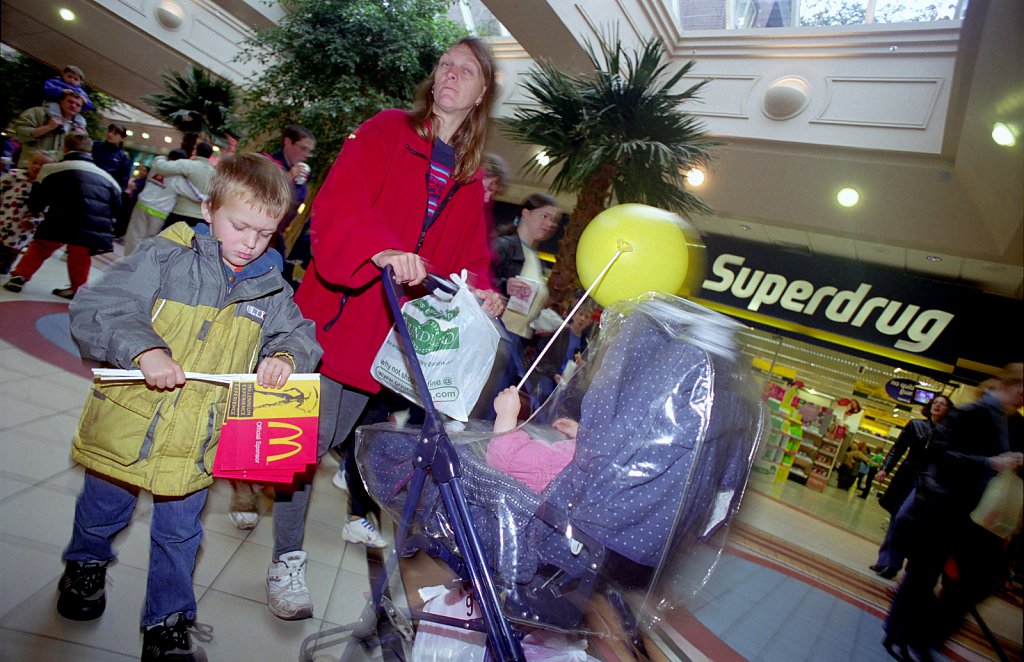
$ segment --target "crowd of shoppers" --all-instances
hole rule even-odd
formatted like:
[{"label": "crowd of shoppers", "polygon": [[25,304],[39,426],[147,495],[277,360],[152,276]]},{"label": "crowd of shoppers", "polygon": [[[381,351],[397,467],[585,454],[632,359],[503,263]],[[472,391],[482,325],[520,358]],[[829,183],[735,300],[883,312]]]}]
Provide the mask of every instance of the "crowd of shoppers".
[{"label": "crowd of shoppers", "polygon": [[[88,139],[81,111],[92,104],[81,87],[82,72],[72,65],[46,84],[43,104],[23,112],[14,124],[22,149],[17,168],[4,174],[3,273],[24,252],[3,288],[18,293],[56,249],[66,247],[70,285],[52,293],[73,300],[88,279],[92,254],[111,251],[120,206],[130,199],[124,259],[72,306],[73,332],[84,354],[125,367],[140,366],[148,385],[160,393],[182,388],[187,357],[202,363],[193,338],[169,338],[149,309],[157,292],[171,285],[199,298],[223,284],[225,293],[252,288],[267,307],[257,332],[238,316],[223,320],[229,348],[243,335],[254,352],[228,356],[205,371],[244,370],[249,353],[259,358],[257,375],[263,386],[280,385],[294,370],[320,371],[322,386],[317,457],[340,447],[350,508],[341,534],[347,542],[382,548],[386,543],[373,519],[376,510],[359,474],[350,434],[381,387],[370,375],[369,365],[392,323],[382,295],[381,273],[389,267],[398,282],[413,290],[433,271],[443,274],[469,269],[475,293],[489,314],[501,317],[513,340],[502,389],[523,375],[536,320],[549,303],[538,248],[556,232],[563,213],[557,200],[541,192],[528,196],[510,233],[495,230],[492,207],[509,174],[499,158],[482,154],[496,84],[494,56],[480,39],[464,38],[447,49],[417,93],[415,108],[382,110],[352,132],[324,180],[291,255],[308,270],[301,282],[282,276],[287,230],[308,196],[309,166],[317,138],[301,125],[286,125],[276,153],[229,156],[215,165],[212,143],[199,142],[193,155],[175,151],[132,182],[133,162],[124,150],[125,126],[111,122],[102,143]],[[957,411],[948,397],[939,394],[925,409],[925,419],[909,423],[887,457],[858,446],[849,455],[860,464],[859,496],[866,499],[874,483],[893,475],[880,502],[893,516],[872,571],[893,579],[909,562],[886,621],[885,649],[900,659],[925,660],[950,636],[970,608],[998,587],[1009,562],[1005,542],[971,521],[970,514],[995,473],[1020,470],[1022,457],[1006,418],[1023,405],[1021,364],[1011,364],[977,401]],[[79,498],[57,609],[64,617],[88,621],[103,612],[105,567],[115,558],[109,541],[128,522],[138,487],[154,492],[150,582],[142,620],[145,659],[199,659],[186,629],[196,620],[190,577],[202,532],[198,519],[211,477],[192,472],[176,482],[150,474],[150,459],[123,472],[98,450],[114,421],[121,445],[157,444],[176,461],[193,439],[132,429],[128,439],[116,408],[100,396],[89,404],[100,413],[82,423],[76,436],[76,460],[91,469]],[[302,547],[314,467],[292,484],[274,490],[274,547],[265,579],[269,611],[285,621],[311,618],[314,609],[305,580],[307,556]],[[594,308],[586,301],[538,369],[530,388],[538,403],[552,393],[562,373],[584,347]],[[247,485],[251,510],[232,506],[232,521],[241,529],[257,525],[256,490]],[[199,409],[166,396],[173,414],[193,418]],[[142,289],[128,291],[118,277],[144,275]],[[167,554],[169,538],[183,535],[188,543]],[[129,294],[133,305],[130,321],[118,315]],[[208,313],[193,301],[181,314],[201,316]],[[847,420],[864,415],[852,400]]]}]

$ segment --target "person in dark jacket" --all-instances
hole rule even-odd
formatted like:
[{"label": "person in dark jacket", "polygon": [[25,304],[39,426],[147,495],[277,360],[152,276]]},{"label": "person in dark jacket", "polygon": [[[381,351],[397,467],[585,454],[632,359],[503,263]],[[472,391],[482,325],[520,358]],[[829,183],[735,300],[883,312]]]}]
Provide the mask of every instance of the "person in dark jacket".
[{"label": "person in dark jacket", "polygon": [[70,286],[53,290],[54,295],[70,299],[87,280],[91,266],[91,255],[112,251],[113,226],[119,206],[121,189],[111,176],[94,164],[91,156],[92,142],[88,136],[75,133],[67,136],[64,143],[65,155],[61,162],[43,167],[29,200],[30,211],[46,211],[34,238],[4,286],[8,291],[19,292],[51,254],[63,245],[67,246],[67,264]]},{"label": "person in dark jacket", "polygon": [[92,154],[94,163],[99,167],[110,174],[118,184],[122,191],[126,189],[130,179],[134,164],[132,158],[123,150],[123,144],[127,133],[123,124],[111,123],[108,127],[105,141],[93,144]]},{"label": "person in dark jacket", "polygon": [[[931,441],[928,452],[928,468],[918,476],[918,484],[911,497],[914,501],[906,517],[897,524],[896,543],[903,546],[909,562],[905,577],[893,599],[885,625],[886,637],[883,644],[888,652],[899,659],[932,660],[930,650],[939,648],[960,624],[967,611],[998,587],[1007,566],[1004,540],[971,521],[970,514],[978,504],[989,480],[1002,471],[1018,471],[1022,464],[1022,453],[1009,451],[1008,415],[1024,405],[1024,364],[1014,363],[1005,367],[1001,374],[979,399],[950,416],[945,439]],[[936,598],[935,587],[952,557],[959,576],[944,578],[941,594]]]},{"label": "person in dark jacket", "polygon": [[509,359],[496,386],[496,392],[516,383],[526,373],[525,356],[526,343],[532,339],[534,330],[531,324],[547,305],[548,293],[542,265],[537,252],[540,243],[551,238],[557,231],[562,212],[556,199],[546,194],[537,192],[530,195],[524,200],[520,214],[515,223],[515,232],[506,236],[500,236],[492,242],[493,259],[491,264],[492,274],[501,294],[509,298],[502,320],[508,332],[507,352]]},{"label": "person in dark jacket", "polygon": [[[876,563],[869,568],[886,579],[893,579],[903,566],[904,556],[893,546],[893,536],[901,511],[905,512],[912,504],[907,498],[917,483],[917,474],[926,468],[926,450],[933,438],[942,433],[943,422],[954,407],[952,400],[944,395],[937,395],[922,409],[926,418],[913,420],[905,426],[884,461],[875,478],[880,482],[891,472],[895,471],[885,492],[878,502],[892,515]],[[899,464],[905,453],[907,457]]]},{"label": "person in dark jacket", "polygon": [[282,220],[272,246],[287,256],[285,271],[286,278],[296,289],[301,278],[301,274],[297,280],[292,276],[295,265],[299,265],[304,273],[311,259],[310,244],[310,221],[308,217],[289,253],[287,250],[285,238],[289,227],[308,197],[308,182],[312,171],[307,163],[317,145],[313,132],[299,125],[289,125],[284,128],[282,135],[282,148],[268,156],[286,172],[293,189],[293,204]]},{"label": "person in dark jacket", "polygon": [[[558,385],[568,364],[575,363],[576,357],[586,349],[588,342],[588,331],[593,323],[594,307],[592,301],[586,300],[573,315],[569,323],[555,339],[551,346],[539,361],[529,382],[531,394],[537,406],[544,403]],[[535,348],[539,354],[551,339],[551,334],[542,335],[537,334]]]}]

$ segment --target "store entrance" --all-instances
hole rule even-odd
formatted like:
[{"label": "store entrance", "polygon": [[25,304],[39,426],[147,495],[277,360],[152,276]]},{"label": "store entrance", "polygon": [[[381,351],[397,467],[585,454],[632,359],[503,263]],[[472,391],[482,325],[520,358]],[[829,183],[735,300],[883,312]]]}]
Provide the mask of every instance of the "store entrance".
[{"label": "store entrance", "polygon": [[891,366],[751,328],[741,334],[742,351],[758,374],[765,378],[765,399],[770,418],[767,436],[756,458],[748,488],[792,507],[794,517],[807,516],[823,519],[874,542],[881,543],[889,521],[889,515],[877,501],[887,488],[890,474],[882,482],[874,481],[876,472],[908,421],[923,417],[922,406],[938,393],[948,394],[958,387],[899,367]]}]

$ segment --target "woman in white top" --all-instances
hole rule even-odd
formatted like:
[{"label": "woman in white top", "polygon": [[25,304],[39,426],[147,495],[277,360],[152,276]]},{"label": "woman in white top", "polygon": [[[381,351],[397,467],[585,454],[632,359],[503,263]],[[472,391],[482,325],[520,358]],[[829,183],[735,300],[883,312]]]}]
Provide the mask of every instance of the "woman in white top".
[{"label": "woman in white top", "polygon": [[533,193],[525,200],[513,234],[499,237],[493,243],[494,258],[491,266],[500,292],[509,299],[502,320],[512,338],[511,356],[500,388],[513,384],[522,376],[524,343],[532,337],[534,332],[530,325],[547,305],[548,291],[537,249],[540,244],[554,235],[558,228],[563,213],[556,199],[544,193]]}]

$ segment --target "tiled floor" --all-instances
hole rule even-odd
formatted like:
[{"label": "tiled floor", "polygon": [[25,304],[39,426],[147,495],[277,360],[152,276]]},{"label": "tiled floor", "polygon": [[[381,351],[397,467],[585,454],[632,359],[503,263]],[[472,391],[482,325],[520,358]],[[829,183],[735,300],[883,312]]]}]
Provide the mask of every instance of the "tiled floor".
[{"label": "tiled floor", "polygon": [[[142,641],[137,626],[145,586],[150,502],[143,495],[130,527],[116,540],[120,560],[108,571],[108,608],[102,619],[81,624],[61,619],[54,611],[56,582],[62,570],[61,552],[68,538],[82,473],[68,458],[68,446],[89,381],[83,368],[70,355],[68,338],[52,343],[36,333],[35,319],[21,313],[15,301],[52,302],[55,317],[41,320],[51,338],[60,330],[61,301],[48,292],[67,283],[62,261],[50,260],[19,296],[0,290],[0,476],[0,659],[12,662],[61,660],[100,661],[137,659]],[[214,484],[203,518],[206,534],[194,576],[201,622],[214,626],[214,638],[204,645],[211,660],[295,661],[303,638],[324,628],[355,620],[363,606],[369,584],[365,549],[342,542],[340,535],[346,497],[329,482],[337,462],[326,457],[317,475],[304,543],[310,559],[307,574],[317,617],[302,622],[285,622],[272,617],[265,605],[264,576],[271,552],[272,527],[268,517],[249,533],[234,529],[227,517],[230,489],[225,483]],[[687,607],[717,647],[702,647],[669,626],[663,636],[674,641],[672,658],[776,660],[884,660],[880,614],[836,592],[822,589],[750,558],[725,553],[718,571]],[[862,500],[834,490],[818,494],[794,484],[776,486],[756,478],[739,515],[743,522],[863,573],[866,581],[879,581],[865,567],[873,561],[885,516],[874,499]],[[990,625],[1020,642],[1020,612],[996,606]],[[836,521],[854,532],[837,529]]]}]

